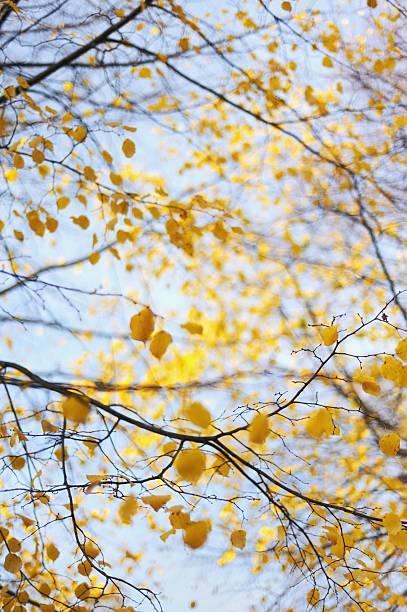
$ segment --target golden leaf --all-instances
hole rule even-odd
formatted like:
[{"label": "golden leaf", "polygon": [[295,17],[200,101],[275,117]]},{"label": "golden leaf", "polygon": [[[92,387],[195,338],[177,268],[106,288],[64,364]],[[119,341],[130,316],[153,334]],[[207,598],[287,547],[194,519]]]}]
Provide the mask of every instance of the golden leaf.
[{"label": "golden leaf", "polygon": [[206,467],[206,455],[201,450],[192,448],[180,452],[175,461],[175,468],[181,478],[186,481],[195,482],[199,479]]},{"label": "golden leaf", "polygon": [[78,423],[85,423],[88,417],[90,410],[89,403],[85,400],[80,398],[72,397],[68,397],[62,404],[62,409],[64,417],[69,420]]},{"label": "golden leaf", "polygon": [[320,329],[319,331],[322,341],[325,346],[329,346],[338,341],[338,330],[337,325],[332,325],[332,326]]},{"label": "golden leaf", "polygon": [[210,522],[206,520],[196,521],[190,522],[187,526],[184,531],[183,538],[185,544],[189,547],[193,549],[197,549],[204,545],[207,539],[210,532],[211,528]]},{"label": "golden leaf", "polygon": [[250,424],[248,429],[249,433],[249,438],[252,443],[259,444],[263,444],[266,440],[269,433],[268,426],[268,419],[267,415],[263,414],[257,414],[253,419]]},{"label": "golden leaf", "polygon": [[240,530],[236,530],[231,533],[230,538],[231,544],[235,547],[240,549],[244,549],[246,545],[246,531],[241,529]]},{"label": "golden leaf", "polygon": [[212,419],[210,412],[204,407],[202,403],[198,402],[194,402],[188,406],[185,411],[185,417],[191,422],[199,427],[204,429],[208,428],[211,423]]},{"label": "golden leaf", "polygon": [[153,332],[155,323],[154,321],[154,317],[150,309],[147,307],[137,314],[131,318],[130,323],[131,337],[135,340],[140,341],[145,343],[149,338]]},{"label": "golden leaf", "polygon": [[146,496],[141,498],[141,500],[144,504],[148,505],[153,508],[156,512],[162,508],[171,498],[173,496],[169,495],[153,495],[149,496]]},{"label": "golden leaf", "polygon": [[159,359],[164,355],[167,349],[172,342],[172,336],[165,331],[159,331],[152,337],[150,345],[150,351],[152,355]]},{"label": "golden leaf", "polygon": [[388,456],[396,456],[400,448],[400,436],[396,433],[390,433],[384,435],[380,437],[379,442],[379,446],[382,453]]}]

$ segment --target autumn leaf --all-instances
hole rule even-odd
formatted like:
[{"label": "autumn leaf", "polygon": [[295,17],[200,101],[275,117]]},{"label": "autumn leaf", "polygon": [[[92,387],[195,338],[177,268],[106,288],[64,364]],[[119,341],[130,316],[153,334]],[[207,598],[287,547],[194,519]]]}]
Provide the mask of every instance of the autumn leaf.
[{"label": "autumn leaf", "polygon": [[392,457],[396,456],[400,448],[400,436],[396,433],[390,433],[381,436],[379,440],[379,446],[382,453],[388,456]]},{"label": "autumn leaf", "polygon": [[127,158],[130,158],[134,156],[135,152],[135,146],[134,142],[130,139],[125,139],[123,142],[122,146],[122,150],[124,154]]},{"label": "autumn leaf", "polygon": [[167,349],[172,342],[172,336],[168,333],[164,331],[160,331],[155,333],[151,339],[150,346],[150,351],[156,358],[160,359],[166,353]]},{"label": "autumn leaf", "polygon": [[398,357],[404,361],[407,362],[407,337],[401,340],[400,340],[396,347],[395,351]]},{"label": "autumn leaf", "polygon": [[383,518],[383,525],[387,532],[392,535],[400,532],[402,528],[402,524],[400,518],[397,514],[391,512],[386,514]]},{"label": "autumn leaf", "polygon": [[19,572],[22,566],[22,562],[20,557],[12,553],[8,553],[5,558],[4,563],[4,569],[8,572],[16,574]]},{"label": "autumn leaf", "polygon": [[193,402],[188,405],[184,411],[185,416],[187,420],[201,428],[204,429],[208,428],[211,423],[212,419],[211,415],[208,409],[200,402]]},{"label": "autumn leaf", "polygon": [[248,428],[250,441],[255,444],[264,444],[269,434],[268,423],[268,419],[267,415],[263,414],[257,414],[252,420]]},{"label": "autumn leaf", "polygon": [[325,327],[320,329],[319,331],[322,341],[325,346],[329,346],[337,342],[338,340],[338,330],[337,325],[332,325],[329,327]]},{"label": "autumn leaf", "polygon": [[52,561],[56,561],[60,554],[59,550],[53,543],[49,543],[51,544],[47,545],[46,550],[47,555]]},{"label": "autumn leaf", "polygon": [[169,495],[152,495],[150,496],[146,496],[141,498],[141,501],[145,504],[151,506],[156,512],[162,508],[171,498],[173,496]]},{"label": "autumn leaf", "polygon": [[236,530],[232,532],[230,538],[231,544],[235,547],[240,549],[244,549],[246,545],[246,531],[241,529],[240,530]]},{"label": "autumn leaf", "polygon": [[90,409],[89,402],[84,399],[71,396],[64,400],[62,404],[62,411],[64,416],[67,420],[72,421],[76,423],[85,423],[90,413]]},{"label": "autumn leaf", "polygon": [[145,308],[141,311],[135,315],[131,318],[130,323],[131,337],[135,340],[140,341],[145,343],[150,337],[154,329],[155,322],[154,321],[154,316],[149,308]]},{"label": "autumn leaf", "polygon": [[330,414],[326,409],[322,408],[314,412],[307,420],[305,426],[306,431],[311,437],[317,438],[328,437],[332,435],[338,435],[339,431],[334,425],[332,418]]},{"label": "autumn leaf", "polygon": [[118,513],[120,520],[123,524],[130,525],[139,508],[139,505],[137,500],[133,495],[129,495],[125,500],[121,502]]},{"label": "autumn leaf", "polygon": [[178,455],[175,462],[175,468],[179,476],[184,480],[195,483],[202,475],[206,467],[206,455],[200,449],[194,448],[189,448],[191,449],[182,450]]},{"label": "autumn leaf", "polygon": [[307,594],[307,601],[312,607],[316,607],[316,606],[320,600],[320,593],[318,589],[314,587],[314,588],[310,590]]},{"label": "autumn leaf", "polygon": [[199,521],[191,521],[186,527],[183,534],[183,539],[185,544],[192,549],[196,549],[201,547],[205,544],[211,529],[210,521],[204,520]]},{"label": "autumn leaf", "polygon": [[181,327],[193,335],[193,334],[202,335],[203,331],[203,326],[200,324],[192,322],[188,322],[186,323],[181,325]]}]

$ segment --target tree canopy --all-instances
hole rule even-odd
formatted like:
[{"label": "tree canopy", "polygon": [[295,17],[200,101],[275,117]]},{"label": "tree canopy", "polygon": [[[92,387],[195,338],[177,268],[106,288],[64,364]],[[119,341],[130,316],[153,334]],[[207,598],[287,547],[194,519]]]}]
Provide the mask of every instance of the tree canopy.
[{"label": "tree canopy", "polygon": [[5,611],[173,610],[165,574],[172,562],[187,609],[222,607],[182,581],[183,568],[194,559],[205,571],[214,565],[218,577],[234,566],[243,589],[257,575],[250,600],[254,610],[397,610],[407,606],[405,553],[407,549],[407,417],[404,391],[407,386],[406,191],[407,117],[406,10],[398,0],[306,1],[233,0],[201,3],[192,0],[54,1],[5,0],[0,6],[1,98],[0,320],[2,327],[0,446],[0,603]]}]

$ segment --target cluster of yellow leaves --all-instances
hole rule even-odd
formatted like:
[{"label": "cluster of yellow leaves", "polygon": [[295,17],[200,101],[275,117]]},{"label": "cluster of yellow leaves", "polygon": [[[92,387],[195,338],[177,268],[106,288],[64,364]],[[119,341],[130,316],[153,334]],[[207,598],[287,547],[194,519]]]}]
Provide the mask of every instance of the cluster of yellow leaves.
[{"label": "cluster of yellow leaves", "polygon": [[130,323],[131,336],[134,340],[146,343],[150,338],[150,351],[152,355],[159,359],[165,354],[169,346],[172,342],[172,335],[163,330],[156,332],[152,337],[155,325],[155,320],[152,311],[147,307],[142,310],[131,318]]},{"label": "cluster of yellow leaves", "polygon": [[195,521],[191,520],[189,512],[185,512],[182,506],[175,506],[170,508],[169,519],[172,528],[160,536],[161,541],[166,541],[169,536],[174,534],[178,530],[183,530],[183,541],[189,548],[196,549],[202,547],[205,543],[211,530],[211,522],[206,519]]}]

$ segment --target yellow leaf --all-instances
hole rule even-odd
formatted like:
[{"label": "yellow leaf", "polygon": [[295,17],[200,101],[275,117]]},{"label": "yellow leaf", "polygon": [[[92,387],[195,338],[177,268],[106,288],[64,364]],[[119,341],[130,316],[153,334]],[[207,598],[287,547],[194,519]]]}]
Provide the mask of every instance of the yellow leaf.
[{"label": "yellow leaf", "polygon": [[7,181],[8,180],[9,182],[13,182],[17,179],[18,175],[16,168],[10,168],[4,172],[4,175]]},{"label": "yellow leaf", "polygon": [[403,361],[407,362],[407,337],[401,340],[400,340],[396,347],[395,351],[398,356]]},{"label": "yellow leaf", "polygon": [[249,438],[252,443],[259,444],[263,444],[266,440],[269,432],[268,429],[268,419],[267,415],[263,414],[257,414],[253,419],[248,428],[249,434]]},{"label": "yellow leaf", "polygon": [[289,12],[292,10],[292,6],[290,2],[286,1],[283,1],[281,5],[281,8],[286,11]]},{"label": "yellow leaf", "polygon": [[41,151],[37,149],[34,149],[31,156],[34,163],[40,164],[44,161],[45,157],[44,153]]},{"label": "yellow leaf", "polygon": [[112,164],[113,160],[113,158],[108,151],[104,150],[102,151],[102,155],[104,159],[108,164]]},{"label": "yellow leaf", "polygon": [[83,170],[83,174],[86,180],[91,181],[95,181],[97,177],[96,178],[96,174],[92,167],[88,166],[84,166]]},{"label": "yellow leaf", "polygon": [[13,161],[15,168],[20,169],[24,168],[25,164],[24,160],[22,156],[18,154],[15,154],[13,160]]},{"label": "yellow leaf", "polygon": [[45,225],[49,232],[54,233],[58,227],[58,221],[52,217],[48,216],[47,215],[46,223]]},{"label": "yellow leaf", "polygon": [[130,139],[125,139],[123,142],[122,146],[122,150],[124,154],[127,158],[132,158],[135,153],[135,146],[134,142]]},{"label": "yellow leaf", "polygon": [[167,349],[172,342],[172,336],[168,333],[164,331],[159,331],[152,337],[150,345],[150,351],[152,355],[159,359],[164,355]]},{"label": "yellow leaf", "polygon": [[84,551],[87,556],[91,558],[96,558],[100,553],[101,552],[99,548],[93,541],[89,540],[87,540],[84,546]]},{"label": "yellow leaf", "polygon": [[74,224],[78,225],[80,227],[85,230],[89,227],[90,223],[89,219],[85,215],[81,215],[77,217],[72,216],[71,218]]},{"label": "yellow leaf", "polygon": [[327,410],[323,408],[314,412],[307,420],[305,425],[305,429],[308,434],[309,435],[315,438],[320,438],[324,436],[328,437],[332,435],[338,435],[339,431],[334,425],[333,421],[331,416]]},{"label": "yellow leaf", "polygon": [[402,524],[400,518],[397,514],[393,513],[387,513],[383,518],[383,525],[389,534],[396,534],[402,530]]},{"label": "yellow leaf", "polygon": [[16,555],[12,553],[10,553],[6,555],[4,562],[4,566],[5,570],[11,573],[15,574],[19,572],[22,566],[22,562],[19,556]]},{"label": "yellow leaf", "polygon": [[63,402],[62,407],[63,413],[65,418],[69,420],[73,421],[77,423],[85,423],[89,414],[90,410],[89,404],[86,400],[79,398],[73,397],[69,397]]},{"label": "yellow leaf", "polygon": [[77,598],[83,600],[88,598],[90,594],[90,586],[85,583],[80,583],[75,589],[75,594]]},{"label": "yellow leaf", "polygon": [[162,508],[171,498],[173,496],[169,495],[153,495],[151,496],[146,496],[141,498],[142,501],[147,505],[151,506],[156,512]]},{"label": "yellow leaf", "polygon": [[80,143],[81,142],[85,140],[87,136],[87,131],[86,127],[82,126],[78,126],[78,127],[74,129],[71,131],[71,135],[73,139]]},{"label": "yellow leaf", "polygon": [[315,607],[319,601],[320,599],[320,593],[318,589],[316,588],[312,588],[307,594],[307,601],[311,606]]},{"label": "yellow leaf", "polygon": [[168,537],[175,534],[176,532],[176,530],[175,529],[171,529],[165,532],[160,535],[160,539],[164,542],[168,539]]},{"label": "yellow leaf", "polygon": [[211,528],[210,522],[206,520],[202,520],[198,521],[194,521],[189,523],[185,529],[183,536],[184,543],[189,547],[193,549],[196,549],[204,545],[210,532]]},{"label": "yellow leaf", "polygon": [[337,325],[331,325],[333,326],[323,328],[319,330],[320,335],[323,343],[325,346],[329,346],[338,341],[338,330]]},{"label": "yellow leaf", "polygon": [[204,407],[202,403],[198,402],[194,402],[188,406],[185,411],[185,415],[188,420],[199,427],[204,429],[208,428],[211,423],[212,419],[210,412]]},{"label": "yellow leaf", "polygon": [[93,265],[95,265],[100,259],[100,253],[94,252],[89,255],[89,262]]},{"label": "yellow leaf", "polygon": [[230,471],[230,467],[225,458],[221,456],[217,456],[214,462],[211,467],[216,470],[216,472],[220,475],[224,477],[228,476]]},{"label": "yellow leaf", "polygon": [[230,538],[231,544],[235,547],[240,549],[244,549],[246,545],[246,531],[244,530],[236,530],[231,533]]},{"label": "yellow leaf", "polygon": [[81,575],[89,577],[90,574],[92,570],[92,566],[88,559],[84,559],[83,561],[78,564],[78,571]]},{"label": "yellow leaf", "polygon": [[400,448],[400,436],[396,433],[389,433],[391,434],[386,434],[380,437],[379,442],[379,446],[381,451],[387,456],[396,456]]},{"label": "yellow leaf", "polygon": [[50,543],[46,548],[46,552],[48,557],[53,561],[54,561],[59,557],[60,553],[57,547],[52,543]]},{"label": "yellow leaf", "polygon": [[169,519],[171,526],[175,529],[185,529],[190,522],[190,515],[188,512],[184,512],[182,506],[176,506],[171,508],[171,511],[169,515]]},{"label": "yellow leaf", "polygon": [[[62,446],[59,446],[55,451],[55,457],[60,461],[62,461]],[[65,461],[68,457],[68,452],[66,448],[65,447],[64,457]]]},{"label": "yellow leaf", "polygon": [[399,360],[394,358],[390,356],[386,356],[383,363],[381,367],[381,374],[385,379],[390,380],[397,384],[401,384],[403,377],[403,364]]},{"label": "yellow leaf", "polygon": [[111,171],[109,176],[111,181],[115,186],[119,186],[122,184],[123,180],[121,175],[113,172],[112,173]]},{"label": "yellow leaf", "polygon": [[20,470],[24,468],[26,462],[24,457],[20,456],[10,456],[10,460],[11,466],[13,470]]},{"label": "yellow leaf", "polygon": [[235,559],[236,555],[236,551],[232,548],[224,552],[222,556],[217,560],[217,564],[221,567],[231,562]]},{"label": "yellow leaf", "polygon": [[189,39],[187,38],[182,38],[178,41],[179,47],[180,47],[182,51],[187,51],[189,48]]},{"label": "yellow leaf", "polygon": [[41,426],[44,433],[49,432],[54,432],[58,431],[58,427],[46,420],[42,420],[41,422]]},{"label": "yellow leaf", "polygon": [[121,504],[118,513],[122,523],[130,525],[134,516],[137,512],[139,506],[136,498],[132,495],[129,495]]},{"label": "yellow leaf", "polygon": [[144,308],[142,311],[132,317],[130,321],[131,337],[135,340],[140,341],[145,343],[149,338],[153,332],[155,323],[153,314],[149,308]]},{"label": "yellow leaf", "polygon": [[367,393],[371,395],[378,396],[380,395],[381,389],[379,384],[377,383],[372,379],[368,379],[366,378],[362,383],[362,389]]},{"label": "yellow leaf", "polygon": [[57,207],[60,211],[61,210],[65,208],[69,205],[70,201],[69,197],[63,196],[57,199]]},{"label": "yellow leaf", "polygon": [[206,467],[206,456],[200,449],[189,449],[180,452],[177,457],[175,463],[175,468],[181,478],[186,481],[195,482],[199,479]]},{"label": "yellow leaf", "polygon": [[191,334],[196,334],[201,335],[203,332],[203,326],[199,324],[192,322],[188,322],[180,326]]},{"label": "yellow leaf", "polygon": [[151,78],[152,74],[150,69],[147,67],[143,67],[139,70],[139,74],[140,78]]}]

